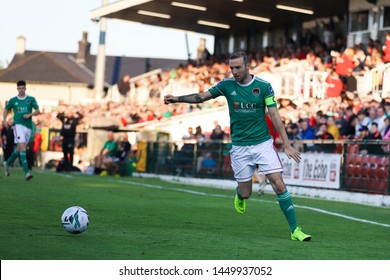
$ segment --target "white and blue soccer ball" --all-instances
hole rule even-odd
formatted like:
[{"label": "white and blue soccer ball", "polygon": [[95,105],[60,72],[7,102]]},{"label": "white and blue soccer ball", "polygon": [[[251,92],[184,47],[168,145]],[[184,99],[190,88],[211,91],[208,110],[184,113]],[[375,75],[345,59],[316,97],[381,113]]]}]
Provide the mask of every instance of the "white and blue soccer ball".
[{"label": "white and blue soccer ball", "polygon": [[89,218],[88,214],[84,208],[77,206],[72,206],[65,210],[62,215],[61,219],[62,225],[67,232],[73,234],[79,234],[83,232],[88,228],[89,224]]}]

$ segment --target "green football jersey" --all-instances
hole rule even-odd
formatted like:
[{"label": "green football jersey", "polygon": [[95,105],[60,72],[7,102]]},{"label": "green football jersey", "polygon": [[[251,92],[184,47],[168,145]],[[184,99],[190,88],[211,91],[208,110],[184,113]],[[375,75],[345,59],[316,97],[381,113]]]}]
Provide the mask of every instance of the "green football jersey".
[{"label": "green football jersey", "polygon": [[37,110],[39,107],[34,97],[26,95],[23,99],[22,99],[17,96],[14,97],[9,100],[6,106],[6,110],[11,110],[12,108],[14,115],[14,124],[19,124],[27,127],[32,130],[32,118],[26,119],[23,118],[23,115],[32,113],[32,109]]},{"label": "green football jersey", "polygon": [[208,90],[214,98],[224,95],[227,100],[230,118],[231,139],[233,145],[246,146],[259,144],[272,138],[271,137],[266,121],[265,111],[267,107],[276,107],[274,92],[270,83],[254,75],[252,79],[248,84],[240,84],[233,78],[228,78],[223,80]]}]

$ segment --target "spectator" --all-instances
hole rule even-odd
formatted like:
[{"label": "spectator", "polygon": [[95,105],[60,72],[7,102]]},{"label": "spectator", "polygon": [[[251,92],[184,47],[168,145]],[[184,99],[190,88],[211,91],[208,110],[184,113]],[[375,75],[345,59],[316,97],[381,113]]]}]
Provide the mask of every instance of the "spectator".
[{"label": "spectator", "polygon": [[337,113],[337,115],[336,124],[339,130],[339,134],[341,135],[345,135],[345,131],[348,124],[346,116],[344,110],[340,109],[339,109]]},{"label": "spectator", "polygon": [[[381,140],[382,138],[381,134],[379,133],[377,124],[374,121],[371,126],[371,131],[369,131],[369,128],[365,126],[366,127],[361,128],[361,132],[363,132],[362,137],[363,140]],[[381,155],[384,153],[382,148],[381,145],[373,143],[366,143],[368,144],[364,144],[360,145],[359,150],[362,154],[368,154]]]},{"label": "spectator", "polygon": [[384,102],[384,106],[387,118],[388,117],[390,117],[390,102]]},{"label": "spectator", "polygon": [[366,110],[364,109],[360,109],[357,115],[358,121],[356,127],[356,136],[359,136],[360,134],[360,130],[358,130],[364,126],[367,126],[369,122],[369,119],[366,113]]},{"label": "spectator", "polygon": [[339,135],[339,130],[336,124],[335,119],[333,116],[328,116],[327,121],[327,130],[333,137],[333,139],[339,139],[340,133]]},{"label": "spectator", "polygon": [[120,97],[121,103],[124,103],[127,99],[131,89],[130,84],[130,76],[129,74],[125,74],[117,84],[119,93],[120,93]]},{"label": "spectator", "polygon": [[372,108],[369,108],[368,113],[368,120],[367,125],[369,129],[370,130],[371,130],[371,126],[373,122],[376,122],[377,116],[377,112],[375,108],[374,107],[370,107]]},{"label": "spectator", "polygon": [[[328,126],[326,123],[322,123],[319,125],[319,129],[317,133],[316,134],[316,139],[325,140],[333,140],[334,138],[328,131]],[[314,147],[309,150],[314,151],[329,153],[334,153],[336,146],[335,144],[331,144],[325,143],[323,144],[315,145]]]},{"label": "spectator", "polygon": [[383,52],[384,54],[383,59],[384,63],[390,63],[390,31],[387,31],[386,35],[386,39],[385,43],[383,47]]},{"label": "spectator", "polygon": [[62,148],[64,163],[65,170],[69,171],[72,170],[74,155],[75,144],[76,130],[77,126],[80,122],[83,117],[82,113],[77,112],[74,114],[72,110],[67,110],[66,113],[60,112],[56,117],[62,122],[62,127],[60,133],[62,140]]},{"label": "spectator", "polygon": [[377,140],[382,140],[382,137],[380,133],[378,128],[378,124],[376,122],[372,122],[369,137],[368,135],[368,139]]},{"label": "spectator", "polygon": [[327,98],[331,98],[340,96],[343,91],[343,83],[339,76],[336,72],[332,70],[329,74],[325,80],[325,81],[328,85],[326,96]]},{"label": "spectator", "polygon": [[376,109],[376,113],[377,117],[375,121],[376,122],[378,126],[378,130],[381,135],[384,136],[386,127],[385,121],[386,117],[386,114],[384,106],[380,106]]},{"label": "spectator", "polygon": [[386,117],[385,122],[386,127],[384,133],[383,139],[386,140],[390,139],[390,117]]},{"label": "spectator", "polygon": [[182,139],[185,140],[195,139],[196,137],[194,133],[193,134],[193,129],[192,127],[188,127],[188,131],[187,129],[188,133],[185,135],[183,135]]},{"label": "spectator", "polygon": [[211,134],[210,137],[211,140],[223,140],[224,138],[224,133],[220,125],[218,124],[217,123],[214,129],[213,129]]},{"label": "spectator", "polygon": [[[358,139],[362,140],[366,140],[369,138],[367,138],[369,134],[369,130],[367,126],[361,126],[363,127],[359,128],[359,135]],[[359,147],[359,153],[363,154],[367,154],[369,149],[370,149],[370,145],[368,144],[360,144]]]},{"label": "spectator", "polygon": [[121,176],[127,176],[127,165],[131,149],[131,145],[128,140],[128,136],[127,133],[123,133],[121,141],[119,141],[118,146],[118,148],[114,156],[115,157],[109,157],[105,160],[105,164],[108,170],[110,175],[111,175],[115,174],[118,170]]},{"label": "spectator", "polygon": [[344,132],[343,132],[342,136],[349,139],[354,139],[356,136],[356,126],[358,122],[357,116],[356,115],[352,115],[348,120],[347,125]]},{"label": "spectator", "polygon": [[286,132],[287,130],[287,135],[289,140],[299,140],[301,139],[299,135],[299,130],[298,125],[294,123],[290,123],[287,127]]},{"label": "spectator", "polygon": [[356,77],[355,79],[353,75],[352,77],[352,72],[355,67],[355,65],[353,59],[355,52],[353,48],[346,48],[342,55],[338,55],[336,61],[335,71],[340,77],[340,78],[343,82],[346,91],[350,91],[352,92],[356,90]]},{"label": "spectator", "polygon": [[95,165],[95,173],[100,173],[102,170],[107,168],[108,167],[104,164],[107,163],[109,164],[112,163],[114,157],[115,157],[117,149],[117,143],[114,138],[114,133],[112,132],[108,132],[108,139],[105,143],[98,156],[96,156],[94,161]]},{"label": "spectator", "polygon": [[307,119],[301,119],[299,122],[301,130],[300,131],[300,138],[303,140],[308,140],[315,139],[315,134],[313,130],[309,124],[309,120]]},{"label": "spectator", "polygon": [[14,142],[13,124],[13,120],[14,119],[10,118],[7,120],[8,126],[3,126],[1,130],[1,142],[3,150],[4,160],[5,162],[11,156],[14,150],[15,143]]}]

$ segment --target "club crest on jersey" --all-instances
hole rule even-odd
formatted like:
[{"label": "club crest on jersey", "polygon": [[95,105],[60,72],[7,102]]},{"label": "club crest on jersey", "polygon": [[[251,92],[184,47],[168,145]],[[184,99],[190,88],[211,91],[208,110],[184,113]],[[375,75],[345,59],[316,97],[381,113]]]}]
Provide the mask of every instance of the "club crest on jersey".
[{"label": "club crest on jersey", "polygon": [[31,101],[30,100],[26,100],[26,102],[28,105]]},{"label": "club crest on jersey", "polygon": [[261,92],[259,88],[254,88],[252,91],[253,95],[257,97],[258,95],[259,97],[260,92]]}]

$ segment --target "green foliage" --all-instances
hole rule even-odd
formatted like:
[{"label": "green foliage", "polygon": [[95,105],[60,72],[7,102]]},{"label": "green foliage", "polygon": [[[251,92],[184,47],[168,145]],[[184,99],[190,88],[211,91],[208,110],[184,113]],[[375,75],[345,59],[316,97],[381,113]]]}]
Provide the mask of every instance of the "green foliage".
[{"label": "green foliage", "polygon": [[[0,256],[2,260],[18,259],[61,260],[71,259],[112,260],[243,260],[340,259],[390,259],[389,245],[390,227],[351,220],[319,212],[302,206],[324,210],[389,225],[390,221],[390,209],[353,204],[294,197],[299,225],[312,237],[312,241],[303,243],[290,240],[289,228],[276,201],[275,195],[269,194],[259,197],[254,193],[248,204],[246,213],[242,215],[236,214],[233,205],[234,191],[187,185],[153,179],[129,177],[121,178],[68,174],[34,172],[34,180],[26,182],[21,171],[14,168],[10,177],[0,177],[0,198],[1,202],[0,221]],[[80,235],[70,235],[61,227],[61,216],[64,210],[74,204],[86,209],[90,217],[90,227]]]}]

